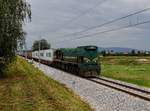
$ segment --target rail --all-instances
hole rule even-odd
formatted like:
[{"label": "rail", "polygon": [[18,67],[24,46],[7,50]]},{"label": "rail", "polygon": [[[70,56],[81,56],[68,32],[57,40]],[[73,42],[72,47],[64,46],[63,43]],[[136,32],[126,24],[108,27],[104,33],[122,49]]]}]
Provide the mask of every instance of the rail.
[{"label": "rail", "polygon": [[[116,82],[115,80],[111,80],[100,77],[86,78],[80,76],[82,78],[96,83],[110,88],[123,92],[138,98],[145,100],[150,102],[150,90],[143,90],[145,89],[135,87],[131,85],[127,85],[122,83]],[[80,77],[77,75],[73,75],[78,77]],[[58,70],[60,70],[59,68]]]},{"label": "rail", "polygon": [[116,90],[123,92],[124,92],[131,95],[135,97],[137,97],[144,100],[149,101],[150,101],[150,91],[142,89],[132,86],[121,83],[120,83],[110,80],[99,77],[95,77],[97,78],[86,78],[89,80],[98,84],[103,85],[107,87],[109,87]]}]

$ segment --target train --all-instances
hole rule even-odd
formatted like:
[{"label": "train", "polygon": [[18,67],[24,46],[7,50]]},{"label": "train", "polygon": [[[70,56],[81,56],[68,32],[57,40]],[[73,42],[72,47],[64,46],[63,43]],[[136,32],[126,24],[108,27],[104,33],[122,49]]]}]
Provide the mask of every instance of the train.
[{"label": "train", "polygon": [[98,47],[96,46],[78,46],[80,47],[72,48],[64,48],[54,49],[50,49],[35,51],[28,51],[22,54],[22,56],[29,58],[27,59],[32,59],[41,63],[44,64],[60,69],[70,73],[75,74],[79,76],[86,77],[96,77],[100,75],[101,71],[100,59],[99,58]]}]

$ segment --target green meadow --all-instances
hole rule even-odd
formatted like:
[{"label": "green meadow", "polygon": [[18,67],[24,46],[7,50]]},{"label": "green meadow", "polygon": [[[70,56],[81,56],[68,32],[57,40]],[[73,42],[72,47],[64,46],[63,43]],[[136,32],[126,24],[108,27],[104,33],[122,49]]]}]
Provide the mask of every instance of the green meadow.
[{"label": "green meadow", "polygon": [[101,75],[106,77],[115,79],[131,83],[141,86],[150,87],[150,57],[143,57],[127,56],[107,56],[105,57],[101,57],[102,70],[102,74]]}]

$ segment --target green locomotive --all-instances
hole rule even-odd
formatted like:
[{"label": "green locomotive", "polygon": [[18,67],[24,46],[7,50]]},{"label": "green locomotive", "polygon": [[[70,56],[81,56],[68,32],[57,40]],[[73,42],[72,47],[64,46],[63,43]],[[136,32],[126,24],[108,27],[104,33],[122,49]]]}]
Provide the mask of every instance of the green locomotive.
[{"label": "green locomotive", "polygon": [[65,48],[57,49],[55,52],[54,62],[53,64],[54,66],[66,71],[74,73],[80,75],[78,76],[88,77],[92,77],[99,76],[100,72],[101,72],[101,68],[99,62],[99,58],[98,47],[96,46],[80,46],[82,47],[72,48]]}]

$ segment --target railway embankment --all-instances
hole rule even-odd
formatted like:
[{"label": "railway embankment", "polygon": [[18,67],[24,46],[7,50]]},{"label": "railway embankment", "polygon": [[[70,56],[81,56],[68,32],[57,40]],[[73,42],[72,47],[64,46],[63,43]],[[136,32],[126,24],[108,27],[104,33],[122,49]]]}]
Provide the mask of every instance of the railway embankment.
[{"label": "railway embankment", "polygon": [[40,71],[29,63],[28,63],[24,60],[20,58],[17,58],[17,60],[8,66],[8,68],[5,72],[6,77],[0,79],[0,111],[92,111],[92,110],[89,105],[82,101],[81,101],[80,97],[75,95],[73,92],[57,82],[46,76]]},{"label": "railway embankment", "polygon": [[72,90],[91,105],[96,111],[150,111],[150,102],[144,100],[126,93],[121,91],[116,90],[106,86],[98,84],[83,78],[78,77],[73,75],[51,67],[41,64],[34,62],[34,66],[38,68],[42,71],[48,76],[59,82]]}]

